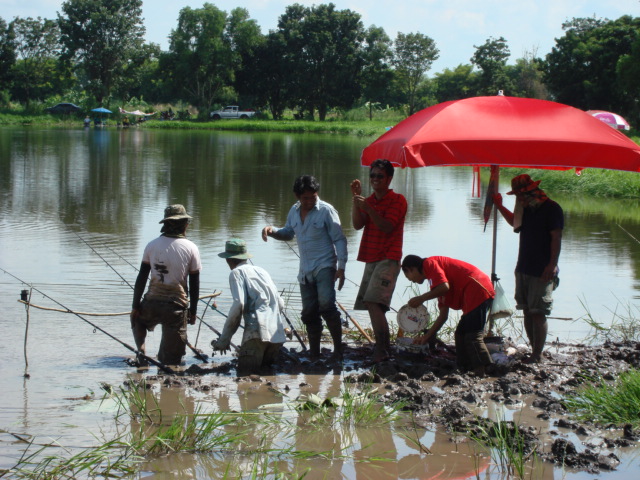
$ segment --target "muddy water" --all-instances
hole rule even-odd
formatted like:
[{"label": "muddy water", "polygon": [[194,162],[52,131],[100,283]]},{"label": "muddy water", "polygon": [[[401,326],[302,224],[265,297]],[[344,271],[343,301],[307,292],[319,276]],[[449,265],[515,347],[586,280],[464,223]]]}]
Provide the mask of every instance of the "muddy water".
[{"label": "muddy water", "polygon": [[[100,313],[125,313],[130,307],[131,289],[144,245],[158,234],[163,208],[170,203],[183,203],[195,218],[188,234],[200,247],[203,259],[202,291],[223,290],[218,305],[223,312],[228,307],[226,267],[217,256],[228,236],[246,237],[257,264],[266,267],[285,294],[291,316],[298,319],[299,301],[295,281],[298,259],[287,244],[261,241],[258,233],[265,224],[282,224],[294,199],[290,188],[295,175],[312,172],[322,181],[321,197],[332,203],[341,214],[350,247],[347,282],[338,300],[350,309],[363,268],[355,259],[360,234],[349,227],[350,197],[348,182],[354,178],[366,179],[366,172],[358,164],[359,151],[371,140],[322,136],[153,131],[1,129],[0,136],[0,267],[41,292],[32,291],[32,303],[49,308]],[[5,431],[44,444],[54,441],[71,449],[95,445],[94,435],[107,438],[118,432],[110,409],[100,403],[102,383],[121,385],[133,371],[122,362],[131,355],[127,348],[72,314],[29,309],[17,302],[24,283],[0,272],[3,344],[1,351],[0,469],[12,466],[26,445]],[[561,259],[561,282],[549,334],[564,340],[581,340],[592,332],[585,322],[574,320],[588,313],[604,325],[637,315],[639,249],[640,227],[636,202],[607,202],[550,195],[565,207],[567,222]],[[437,425],[411,433],[435,453],[427,457],[407,437],[406,419],[385,427],[321,431],[300,425],[293,437],[285,430],[268,431],[273,444],[336,453],[330,461],[319,458],[272,462],[271,470],[298,476],[311,469],[306,478],[423,478],[438,475],[442,478],[465,478],[481,467],[484,478],[500,478],[500,471],[468,444],[451,444],[450,435]],[[398,171],[393,186],[408,198],[410,206],[405,233],[405,253],[452,256],[469,261],[488,272],[491,267],[491,224],[483,231],[482,199],[471,198],[472,173],[469,169],[434,169]],[[179,410],[179,404],[202,404],[213,410],[245,410],[284,400],[266,386],[233,382],[233,376],[214,376],[203,379],[213,385],[209,391],[156,388],[167,410]],[[147,464],[142,478],[220,478],[229,464],[238,465],[239,459],[221,455],[172,455]],[[329,395],[340,390],[341,376],[304,373],[295,376],[281,375],[264,379],[294,399],[301,392]],[[513,290],[512,273],[518,240],[501,221],[497,233],[498,257],[496,270],[507,293]],[[127,316],[85,317],[123,342],[132,345]],[[534,478],[590,478],[547,464],[536,465]],[[627,478],[635,454],[622,451],[619,472],[602,474],[603,478]],[[190,327],[190,341],[208,352],[213,333]],[[400,281],[393,304],[398,309],[411,295],[407,281]],[[219,330],[224,323],[221,316],[209,310],[204,318]],[[526,407],[513,412],[536,423],[538,411]],[[149,353],[156,350],[160,336],[158,332],[149,336]],[[241,458],[249,477],[254,457]],[[289,411],[287,421],[298,426],[298,417]],[[355,314],[361,323],[367,326],[366,316]]]}]

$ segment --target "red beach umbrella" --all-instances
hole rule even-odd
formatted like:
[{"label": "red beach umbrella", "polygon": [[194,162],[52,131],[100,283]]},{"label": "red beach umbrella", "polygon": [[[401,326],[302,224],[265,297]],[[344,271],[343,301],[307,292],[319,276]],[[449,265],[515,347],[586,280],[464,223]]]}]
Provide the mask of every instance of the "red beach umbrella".
[{"label": "red beach umbrella", "polygon": [[573,168],[602,168],[640,172],[640,147],[626,136],[581,110],[559,103],[536,99],[500,96],[470,98],[441,103],[420,111],[396,125],[364,149],[361,158],[362,165],[368,166],[376,158],[386,158],[399,167],[448,166],[460,165],[541,168],[562,170]]},{"label": "red beach umbrella", "polygon": [[630,130],[630,126],[628,122],[621,116],[615,113],[599,110],[590,110],[586,112],[591,115],[612,127],[619,130]]},{"label": "red beach umbrella", "polygon": [[[497,176],[498,166],[565,170],[569,169],[600,168],[640,172],[640,146],[621,133],[584,111],[559,103],[542,100],[498,95],[498,96],[475,97],[441,103],[420,111],[396,125],[364,149],[361,156],[361,165],[368,166],[377,158],[387,159],[400,168],[434,166],[493,166]],[[494,209],[494,236],[492,270],[492,278],[495,279],[495,258],[497,221]]]}]

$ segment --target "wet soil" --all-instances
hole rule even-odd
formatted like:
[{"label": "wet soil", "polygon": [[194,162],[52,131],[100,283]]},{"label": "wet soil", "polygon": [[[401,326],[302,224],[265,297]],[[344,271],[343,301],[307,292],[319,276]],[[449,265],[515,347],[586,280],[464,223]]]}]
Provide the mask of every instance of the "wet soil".
[{"label": "wet soil", "polygon": [[[451,442],[458,443],[473,438],[486,440],[498,430],[512,436],[516,427],[512,421],[503,420],[495,421],[478,414],[489,400],[510,408],[519,408],[527,404],[536,410],[538,419],[549,421],[553,428],[547,432],[540,432],[536,427],[520,425],[515,433],[526,455],[535,451],[538,458],[551,463],[595,474],[616,469],[620,461],[612,451],[617,448],[637,446],[640,439],[640,430],[628,425],[621,427],[573,421],[567,414],[562,398],[569,396],[589,378],[615,380],[620,373],[630,368],[640,368],[640,343],[607,343],[597,346],[551,343],[544,353],[542,364],[529,364],[523,352],[515,348],[503,348],[511,355],[500,354],[485,376],[480,377],[457,370],[453,347],[441,344],[423,353],[396,352],[389,360],[373,364],[371,360],[373,353],[370,345],[344,345],[344,363],[331,362],[331,349],[322,348],[321,360],[311,361],[306,353],[288,349],[271,369],[261,374],[342,374],[345,382],[365,386],[377,385],[385,403],[402,402],[405,410],[410,411],[417,425],[428,429],[440,424],[449,433]],[[166,387],[189,387],[206,392],[219,386],[207,375],[212,374],[229,376],[235,374],[235,360],[191,365],[178,376],[147,376],[159,381]],[[235,377],[235,381],[268,383],[260,374],[246,377]],[[563,432],[571,432],[586,441],[577,446]]]}]

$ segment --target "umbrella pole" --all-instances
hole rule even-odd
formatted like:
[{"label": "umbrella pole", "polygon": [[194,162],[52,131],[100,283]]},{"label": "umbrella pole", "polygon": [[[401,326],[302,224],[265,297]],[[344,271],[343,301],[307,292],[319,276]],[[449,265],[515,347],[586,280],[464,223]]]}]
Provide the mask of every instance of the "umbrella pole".
[{"label": "umbrella pole", "polygon": [[[496,272],[496,263],[497,241],[497,220],[499,212],[498,211],[497,205],[494,204],[493,211],[493,228],[492,251],[491,278],[492,283],[494,287],[498,279]],[[494,319],[490,314],[489,316],[488,334],[489,336],[493,335]],[[499,166],[496,166],[496,191],[499,191]]]},{"label": "umbrella pole", "polygon": [[497,217],[499,213],[497,208],[494,204],[493,225],[493,231],[492,250],[492,254],[491,279],[494,286],[498,278],[496,272],[496,261],[497,239]]},{"label": "umbrella pole", "polygon": [[[493,285],[499,280],[496,273],[496,262],[497,240],[497,220],[499,212],[497,207],[494,203],[493,214],[493,228],[492,251],[491,278]],[[499,166],[495,166],[495,174],[496,192],[499,191],[499,181],[500,175]]]}]

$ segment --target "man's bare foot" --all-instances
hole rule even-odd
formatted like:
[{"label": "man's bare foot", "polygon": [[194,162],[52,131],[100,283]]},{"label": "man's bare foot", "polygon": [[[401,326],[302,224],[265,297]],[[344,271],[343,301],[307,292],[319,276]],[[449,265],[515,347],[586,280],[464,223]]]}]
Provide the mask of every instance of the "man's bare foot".
[{"label": "man's bare foot", "polygon": [[524,358],[523,357],[522,363],[527,364],[537,364],[542,363],[542,361],[541,357],[535,356],[528,356]]},{"label": "man's bare foot", "polygon": [[385,361],[390,359],[390,355],[388,351],[385,349],[376,347],[374,350],[373,361],[375,363]]}]

